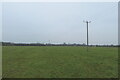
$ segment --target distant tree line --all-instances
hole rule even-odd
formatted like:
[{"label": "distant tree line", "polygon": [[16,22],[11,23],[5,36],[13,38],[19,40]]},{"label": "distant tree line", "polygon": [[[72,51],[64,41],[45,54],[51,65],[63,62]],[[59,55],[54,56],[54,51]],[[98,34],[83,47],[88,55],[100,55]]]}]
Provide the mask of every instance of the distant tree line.
[{"label": "distant tree line", "polygon": [[[2,46],[87,46],[87,45],[83,43],[84,44],[77,44],[75,43],[71,44],[67,43],[69,44],[65,43],[61,44],[57,44],[43,43],[18,43],[6,42],[2,42]],[[97,47],[120,47],[120,45],[90,45],[88,46]]]}]

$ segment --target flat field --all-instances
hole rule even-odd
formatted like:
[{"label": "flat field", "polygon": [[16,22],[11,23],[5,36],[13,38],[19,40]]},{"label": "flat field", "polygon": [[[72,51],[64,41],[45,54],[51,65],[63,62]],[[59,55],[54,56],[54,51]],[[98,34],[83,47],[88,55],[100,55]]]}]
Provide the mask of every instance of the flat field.
[{"label": "flat field", "polygon": [[3,61],[3,77],[6,78],[117,78],[118,76],[118,48],[114,47],[89,47],[89,51],[87,53],[86,48],[87,47],[68,46],[3,46],[3,51],[2,55]]}]

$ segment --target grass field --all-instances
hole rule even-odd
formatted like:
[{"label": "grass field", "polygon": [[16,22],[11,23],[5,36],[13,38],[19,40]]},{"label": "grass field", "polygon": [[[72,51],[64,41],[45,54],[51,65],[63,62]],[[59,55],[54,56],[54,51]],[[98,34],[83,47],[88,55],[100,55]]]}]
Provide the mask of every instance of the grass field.
[{"label": "grass field", "polygon": [[89,52],[87,52],[85,47],[81,47],[71,46],[72,47],[62,46],[35,46],[4,46],[3,49],[3,77],[6,78],[117,78],[118,76],[118,49],[114,47],[91,47],[89,48]]}]

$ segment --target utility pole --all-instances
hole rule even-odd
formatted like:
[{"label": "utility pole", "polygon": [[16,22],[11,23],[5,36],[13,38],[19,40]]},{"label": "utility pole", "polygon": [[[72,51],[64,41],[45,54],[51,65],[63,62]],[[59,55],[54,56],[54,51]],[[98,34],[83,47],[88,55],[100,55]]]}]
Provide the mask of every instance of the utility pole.
[{"label": "utility pole", "polygon": [[82,21],[85,22],[87,25],[87,52],[88,50],[89,43],[89,39],[88,28],[90,22],[91,24],[91,21]]}]

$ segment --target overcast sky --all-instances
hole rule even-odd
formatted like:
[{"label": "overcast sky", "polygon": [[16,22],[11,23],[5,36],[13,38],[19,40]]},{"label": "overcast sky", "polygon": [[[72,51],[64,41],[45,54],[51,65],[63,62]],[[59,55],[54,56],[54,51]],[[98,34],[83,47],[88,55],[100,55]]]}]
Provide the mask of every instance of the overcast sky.
[{"label": "overcast sky", "polygon": [[62,42],[71,43],[86,43],[86,24],[82,22],[84,21],[82,20],[90,20],[91,22],[89,25],[89,43],[92,44],[118,44],[118,7],[117,2],[108,2],[104,3],[92,2],[77,3],[73,2],[69,3],[43,3],[42,2],[36,3],[33,2],[29,3],[28,2],[20,3],[10,2],[12,3],[3,3],[3,20],[2,18],[3,24],[3,41],[18,42],[35,42],[48,43],[50,39],[51,44],[52,43],[64,43]]}]

